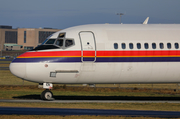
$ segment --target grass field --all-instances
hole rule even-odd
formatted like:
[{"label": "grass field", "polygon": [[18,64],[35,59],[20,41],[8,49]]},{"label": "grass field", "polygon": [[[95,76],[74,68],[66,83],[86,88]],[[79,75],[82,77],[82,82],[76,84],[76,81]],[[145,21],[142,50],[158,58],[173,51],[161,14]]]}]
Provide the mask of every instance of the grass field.
[{"label": "grass field", "polygon": [[[147,99],[154,100],[154,99],[158,100],[165,99],[165,100],[169,98],[179,99],[179,93],[175,92],[171,90],[161,90],[133,89],[123,89],[113,88],[115,89],[109,88],[94,88],[84,87],[86,88],[81,87],[75,88],[77,87],[67,87],[59,86],[57,85],[53,91],[55,100],[56,99],[63,100],[89,100],[114,99],[119,99],[117,100],[125,99],[129,99],[142,100]],[[45,103],[0,103],[0,106],[5,106],[26,107],[42,107],[63,108],[79,108],[100,109],[119,109],[150,110],[163,110],[180,111],[180,104],[160,103],[104,103],[72,103],[68,104],[60,103],[49,103],[51,104]],[[44,89],[39,89],[35,86],[1,86],[0,89],[1,90],[0,94],[0,98],[3,99],[40,99],[40,94],[43,90]]]},{"label": "grass field", "polygon": [[9,64],[0,64],[0,67],[9,67]]},{"label": "grass field", "polygon": [[22,84],[27,85],[35,85],[38,83],[34,83],[26,81],[23,82],[23,80],[17,77],[12,74],[11,73],[9,70],[0,70],[0,85],[24,85]]},{"label": "grass field", "polygon": [[[65,96],[125,96],[123,97],[128,96],[134,97],[132,96],[139,97],[160,97],[179,97],[180,93],[180,91],[167,90],[163,89],[162,90],[144,89],[128,89],[110,88],[99,88],[81,87],[65,87],[61,85],[55,85],[53,90],[52,91],[56,97],[56,95]],[[31,85],[27,86],[0,86],[0,99],[14,99],[12,98],[16,96],[31,95],[38,95],[45,89],[38,89],[38,86],[36,85],[29,86]]]},{"label": "grass field", "polygon": [[[179,93],[172,90],[159,90],[137,89],[131,89],[105,88],[101,88],[77,87],[65,87],[57,85],[56,85],[54,90],[52,91],[54,94],[55,98],[62,99],[71,99],[75,98],[80,99],[87,99],[91,98],[95,99],[104,98],[117,98],[115,97],[124,98],[135,98],[140,100],[145,97],[149,99],[158,98],[163,98],[165,99],[169,97],[179,98]],[[2,102],[1,101],[0,106],[5,107],[34,107],[55,108],[62,108],[93,109],[116,109],[137,110],[143,110],[174,111],[180,111],[180,104],[166,103],[53,103],[49,102],[43,103],[6,103]],[[1,89],[0,95],[1,99],[40,99],[40,93],[44,90],[42,89],[38,89],[37,86],[0,86],[0,91]],[[11,116],[9,115],[0,115],[0,118],[3,118],[8,119],[13,117],[13,119],[18,119],[27,118],[32,119],[51,118],[55,119],[58,118],[69,119],[73,118],[84,119],[91,119],[95,118],[100,119],[113,119],[111,118],[118,119],[145,119],[154,119],[151,117],[132,117],[110,116],[40,116],[28,115],[30,116],[16,115]],[[161,118],[156,118],[159,119]]]},{"label": "grass field", "polygon": [[1,64],[6,63],[10,64],[12,62],[10,61],[0,61],[0,67],[1,65]]}]

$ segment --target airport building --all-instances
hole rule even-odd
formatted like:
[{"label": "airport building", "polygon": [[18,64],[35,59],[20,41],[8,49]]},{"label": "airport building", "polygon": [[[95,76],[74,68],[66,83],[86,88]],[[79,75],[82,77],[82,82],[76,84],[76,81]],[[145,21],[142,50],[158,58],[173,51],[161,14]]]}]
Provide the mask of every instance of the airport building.
[{"label": "airport building", "polygon": [[22,49],[28,50],[32,49],[41,44],[47,37],[56,32],[60,30],[61,29],[44,28],[22,28],[12,29],[12,26],[0,26],[0,50],[24,50]]}]

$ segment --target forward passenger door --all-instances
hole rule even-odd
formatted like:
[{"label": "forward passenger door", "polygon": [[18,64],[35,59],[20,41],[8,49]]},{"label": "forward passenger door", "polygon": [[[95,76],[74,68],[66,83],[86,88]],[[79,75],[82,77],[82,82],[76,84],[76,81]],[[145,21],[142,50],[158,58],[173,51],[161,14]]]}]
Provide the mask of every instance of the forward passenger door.
[{"label": "forward passenger door", "polygon": [[90,31],[81,31],[79,34],[80,39],[81,43],[81,61],[84,62],[95,62],[96,60],[96,43],[94,33]]}]

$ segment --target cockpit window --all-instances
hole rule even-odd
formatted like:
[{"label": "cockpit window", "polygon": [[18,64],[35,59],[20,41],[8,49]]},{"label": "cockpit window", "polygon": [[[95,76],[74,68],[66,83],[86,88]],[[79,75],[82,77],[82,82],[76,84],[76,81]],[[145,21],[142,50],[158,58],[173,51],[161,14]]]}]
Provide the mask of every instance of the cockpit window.
[{"label": "cockpit window", "polygon": [[65,33],[60,33],[58,37],[59,38],[64,38],[65,37]]},{"label": "cockpit window", "polygon": [[54,45],[41,45],[37,47],[29,51],[41,50],[45,50],[54,49],[59,49],[59,47]]},{"label": "cockpit window", "polygon": [[41,45],[45,44],[47,41],[48,40],[50,39],[47,39],[44,41],[43,42]]},{"label": "cockpit window", "polygon": [[56,39],[50,39],[44,44],[54,44],[54,43]]},{"label": "cockpit window", "polygon": [[52,40],[49,36],[40,46],[38,46],[32,50],[31,51],[37,50],[41,50],[56,49],[65,49],[70,47],[74,45],[75,45],[75,43],[74,39],[68,38],[66,38],[66,33],[58,33],[60,34],[56,37],[58,38],[52,38]]},{"label": "cockpit window", "polygon": [[74,45],[73,40],[66,40],[65,43],[65,47],[68,47],[73,45],[73,43]]},{"label": "cockpit window", "polygon": [[56,45],[61,46],[63,46],[63,39],[59,39],[56,41]]}]

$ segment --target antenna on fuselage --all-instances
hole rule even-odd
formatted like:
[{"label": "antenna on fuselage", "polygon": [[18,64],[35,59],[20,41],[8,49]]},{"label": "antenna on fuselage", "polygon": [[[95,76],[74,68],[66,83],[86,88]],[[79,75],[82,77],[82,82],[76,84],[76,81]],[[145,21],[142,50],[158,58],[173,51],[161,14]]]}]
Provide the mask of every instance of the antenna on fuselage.
[{"label": "antenna on fuselage", "polygon": [[143,23],[144,24],[148,24],[149,18],[148,16]]}]

